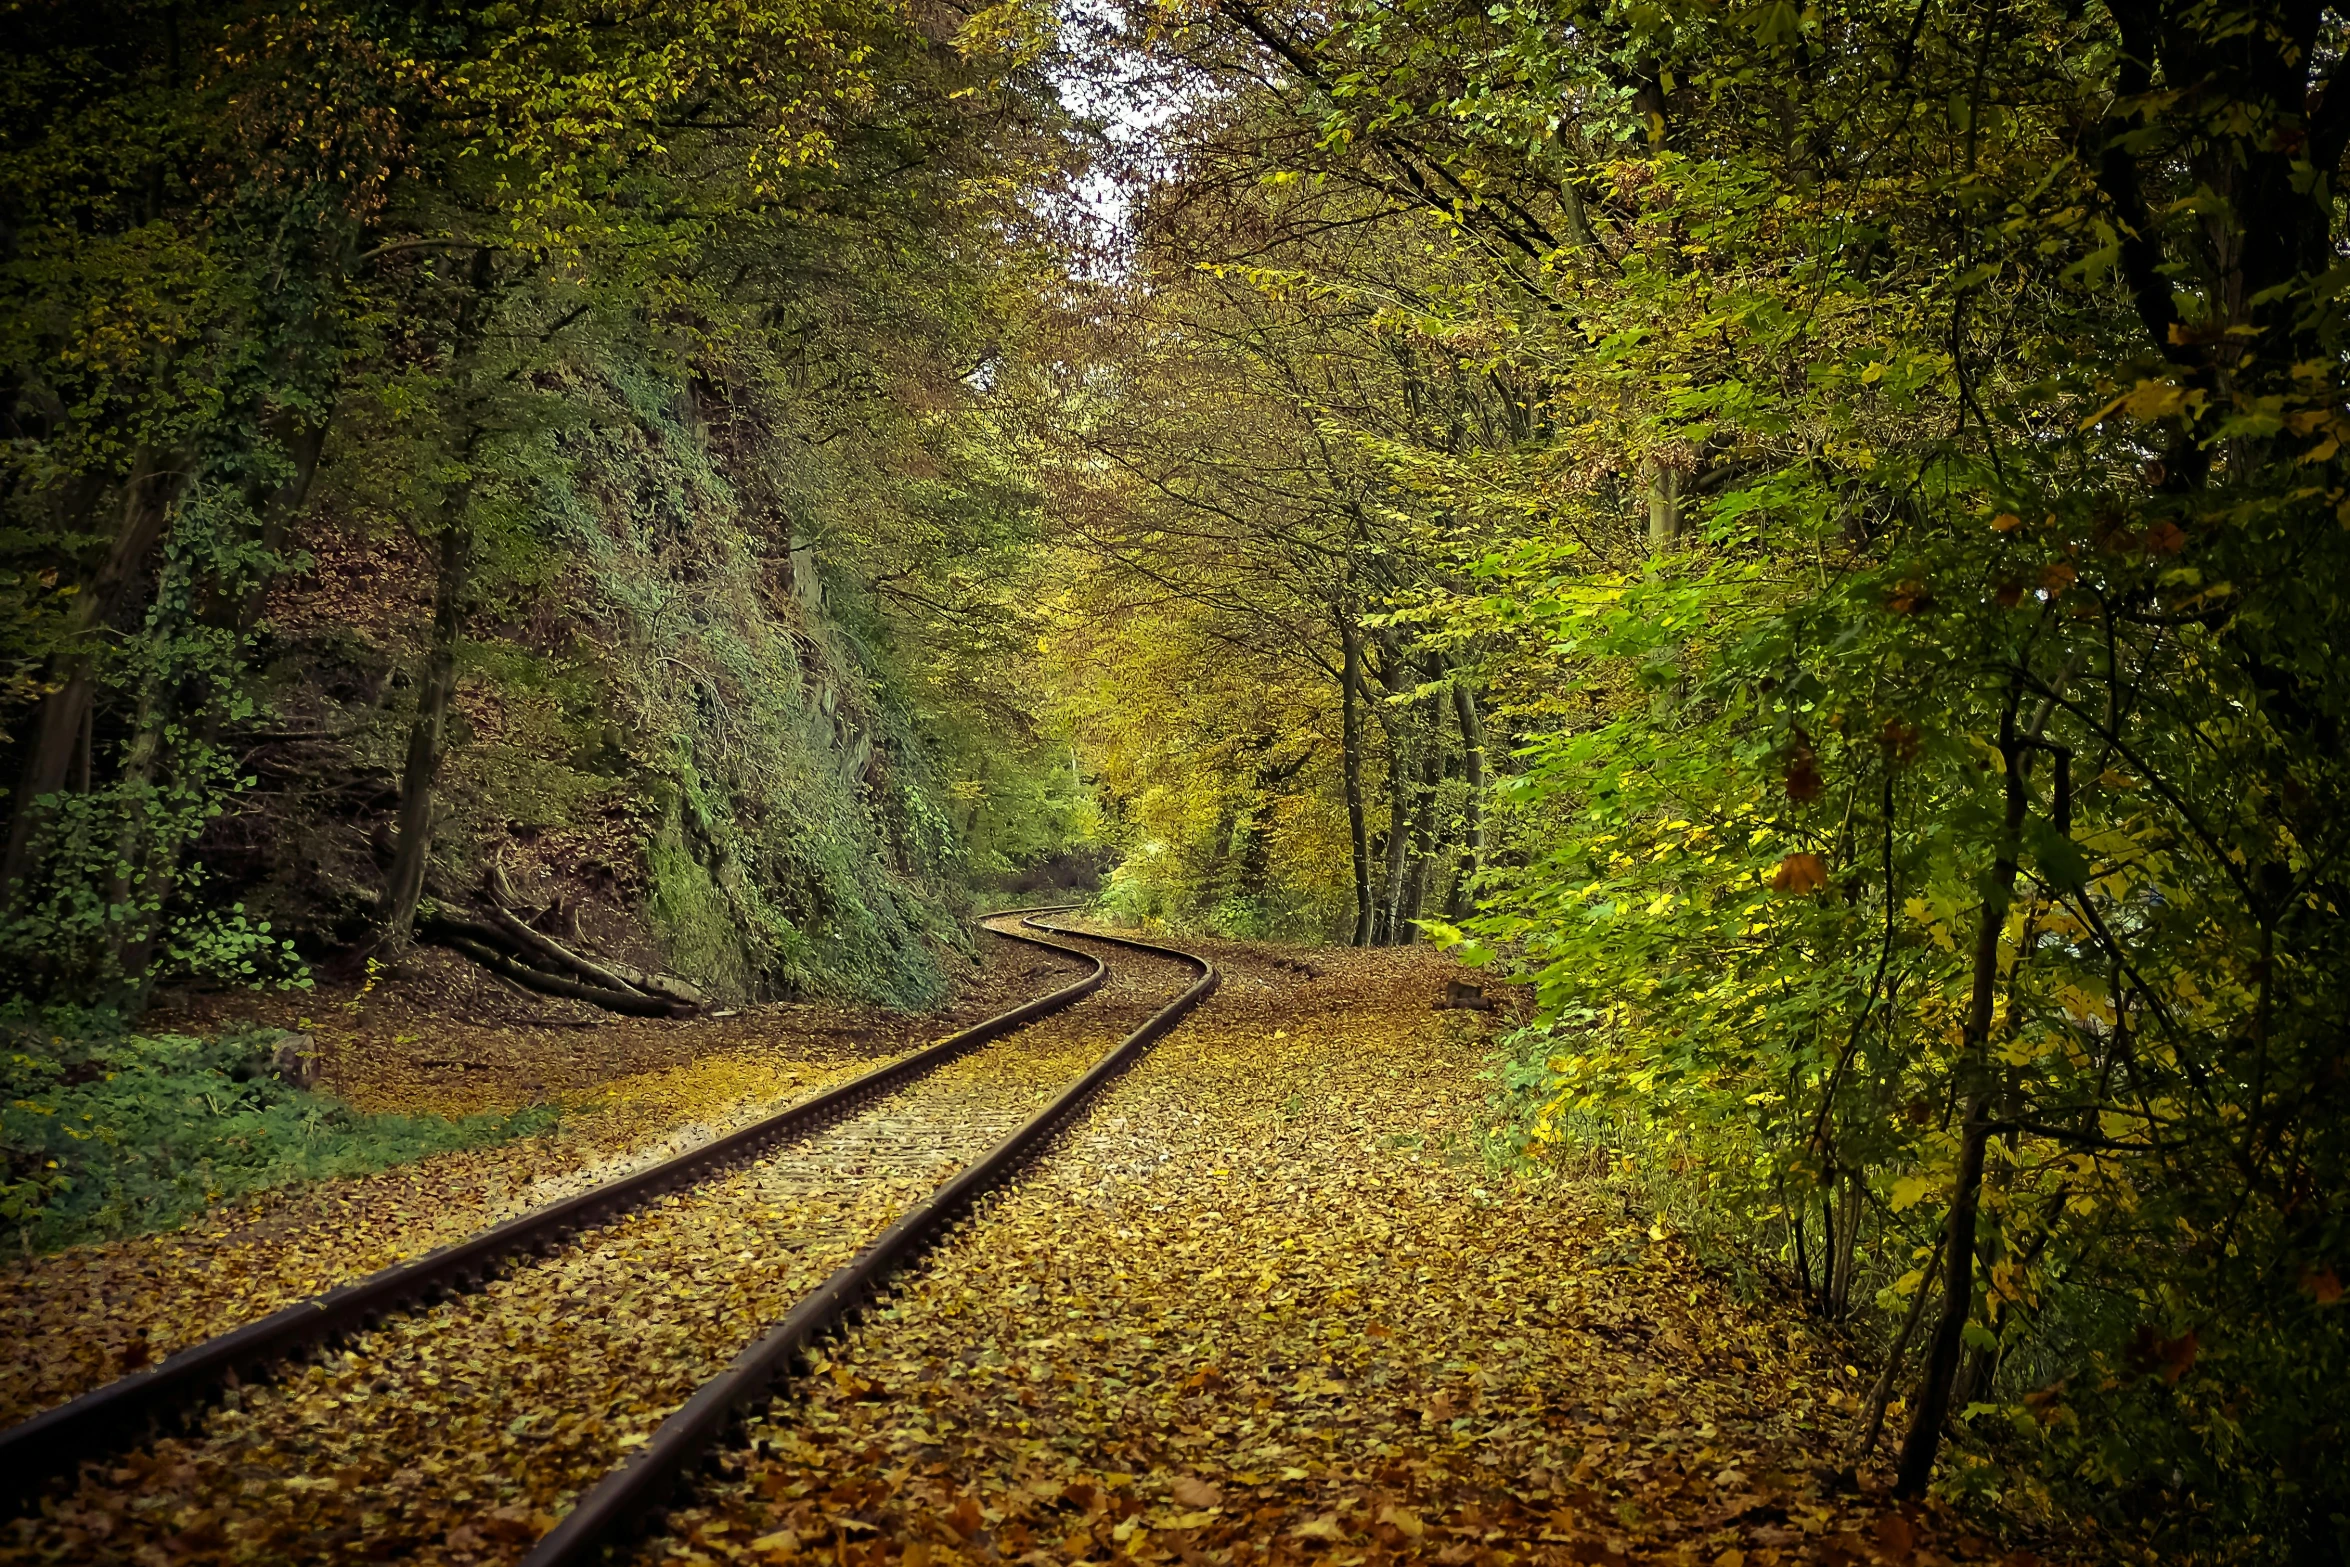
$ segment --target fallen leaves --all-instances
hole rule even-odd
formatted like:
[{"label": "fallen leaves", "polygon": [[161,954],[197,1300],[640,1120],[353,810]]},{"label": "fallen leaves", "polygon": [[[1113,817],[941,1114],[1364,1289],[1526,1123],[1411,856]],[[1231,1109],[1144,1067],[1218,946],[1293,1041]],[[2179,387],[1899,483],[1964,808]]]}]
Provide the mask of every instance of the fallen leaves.
[{"label": "fallen leaves", "polygon": [[1347,1531],[1339,1522],[1337,1514],[1327,1513],[1309,1519],[1290,1528],[1287,1532],[1290,1538],[1306,1540],[1324,1540],[1332,1542],[1344,1542],[1348,1537]]},{"label": "fallen leaves", "polygon": [[[1139,965],[1120,990],[958,1059],[813,1138],[754,1165],[636,1210],[470,1295],[386,1324],[274,1383],[232,1392],[190,1438],[162,1441],[20,1525],[16,1555],[23,1560],[87,1560],[93,1519],[108,1519],[109,1554],[179,1553],[180,1516],[204,1511],[219,1539],[201,1549],[221,1561],[270,1562],[425,1553],[449,1562],[510,1560],[764,1327],[923,1194],[1043,1105],[1181,981],[1174,964]],[[844,1376],[843,1397],[883,1397],[883,1378]]]},{"label": "fallen leaves", "polygon": [[[897,1016],[868,1007],[797,1005],[755,1009],[736,1018],[692,1023],[628,1019],[591,1031],[485,1027],[436,1017],[396,994],[371,1002],[365,1026],[337,1036],[329,1087],[373,1111],[469,1114],[523,1103],[519,1085],[557,1084],[577,1097],[555,1132],[502,1146],[454,1152],[366,1177],[274,1191],[214,1210],[179,1230],[101,1243],[0,1264],[0,1423],[15,1422],[279,1307],[465,1237],[503,1219],[683,1151],[1065,980],[1073,963],[1024,945],[992,942],[988,974],[943,1018]],[[433,1063],[459,1057],[494,1069],[446,1077]],[[228,1017],[181,1017],[174,1027],[220,1026]],[[331,996],[303,1002],[334,1016]]]},{"label": "fallen leaves", "polygon": [[[640,1559],[724,1559],[730,1541],[791,1534],[771,1561],[838,1564],[1123,1561],[1151,1563],[1713,1561],[1732,1551],[1752,1567],[1792,1563],[1849,1534],[1873,1562],[1881,1498],[1837,1488],[1829,1476],[1864,1381],[1778,1322],[1744,1309],[1686,1257],[1567,1178],[1521,1182],[1494,1173],[1467,1137],[1484,1102],[1485,1017],[1425,1010],[1446,969],[1427,952],[1331,954],[1312,985],[1245,950],[1217,950],[1225,989],[1113,1088],[1042,1164],[907,1279],[892,1300],[750,1426],[752,1438]],[[1913,1563],[1974,1559],[1942,1521],[1920,1514]],[[837,1373],[888,1386],[886,1400],[846,1396]]]},{"label": "fallen leaves", "polygon": [[1192,1476],[1179,1476],[1171,1483],[1170,1494],[1177,1503],[1192,1509],[1213,1509],[1222,1505],[1223,1495],[1221,1488]]},{"label": "fallen leaves", "polygon": [[[1105,1095],[1038,1166],[987,1204],[771,1407],[648,1551],[649,1559],[945,1567],[1000,1561],[1218,1564],[1436,1562],[1938,1563],[1998,1557],[1936,1512],[1903,1512],[1834,1479],[1836,1449],[1866,1380],[1727,1294],[1654,1226],[1565,1175],[1517,1180],[1487,1166],[1471,1134],[1483,1105],[1487,1015],[1425,1010],[1445,968],[1426,951],[1333,954],[1311,982],[1244,950],[1228,953],[1225,989]],[[953,1165],[905,1105],[845,1124],[817,1160],[778,1160],[640,1212],[478,1295],[387,1327],[275,1387],[246,1390],[192,1441],[161,1443],[19,1529],[20,1558],[266,1561],[405,1554],[452,1562],[503,1561],[824,1270]],[[1098,1028],[1079,1046],[1072,1014],[928,1079],[931,1104],[981,1147],[1108,1043]],[[1102,1000],[1131,1019],[1161,997],[1130,962]]]},{"label": "fallen leaves", "polygon": [[1424,1537],[1427,1528],[1415,1511],[1390,1504],[1381,1508],[1377,1515],[1377,1521],[1394,1529],[1406,1539],[1416,1541]]}]

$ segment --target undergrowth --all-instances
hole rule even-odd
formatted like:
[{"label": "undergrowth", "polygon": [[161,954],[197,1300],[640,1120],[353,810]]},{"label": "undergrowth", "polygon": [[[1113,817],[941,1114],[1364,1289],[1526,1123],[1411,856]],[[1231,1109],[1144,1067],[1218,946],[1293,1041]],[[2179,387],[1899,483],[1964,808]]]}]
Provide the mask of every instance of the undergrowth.
[{"label": "undergrowth", "polygon": [[[1724,1155],[1686,1123],[1624,1107],[1580,1105],[1561,1099],[1556,1059],[1568,1036],[1538,1024],[1511,1031],[1496,1040],[1487,1075],[1493,1085],[1482,1118],[1482,1154],[1494,1172],[1571,1181],[1647,1231],[1650,1242],[1674,1241],[1748,1305],[1778,1312],[1797,1308],[1821,1341],[1865,1364],[1872,1381],[1890,1353],[1930,1252],[1888,1247],[1879,1228],[1855,1252],[1853,1286],[1841,1310],[1822,1307],[1817,1224],[1799,1241],[1783,1210],[1774,1211],[1720,1176]],[[2038,1428],[2015,1423],[2001,1405],[1977,1401],[1964,1407],[1953,1427],[1958,1442],[1947,1458],[1945,1493],[1949,1500],[1988,1505],[1986,1520],[2050,1522],[2054,1506],[2035,1469],[2047,1459]],[[1915,1373],[1916,1345],[1909,1343],[1891,1388],[1891,1411],[1866,1461],[1886,1465],[1893,1460]],[[1865,1400],[1843,1410],[1852,1425],[1837,1438],[1853,1455],[1868,1412]]]},{"label": "undergrowth", "polygon": [[63,1023],[56,1015],[0,1021],[0,1220],[13,1246],[29,1251],[175,1226],[211,1204],[290,1184],[363,1174],[428,1156],[541,1132],[557,1115],[548,1107],[464,1118],[369,1114],[282,1080],[271,1071],[271,1052],[283,1036],[265,1032],[206,1037],[139,1035],[77,1017]]}]

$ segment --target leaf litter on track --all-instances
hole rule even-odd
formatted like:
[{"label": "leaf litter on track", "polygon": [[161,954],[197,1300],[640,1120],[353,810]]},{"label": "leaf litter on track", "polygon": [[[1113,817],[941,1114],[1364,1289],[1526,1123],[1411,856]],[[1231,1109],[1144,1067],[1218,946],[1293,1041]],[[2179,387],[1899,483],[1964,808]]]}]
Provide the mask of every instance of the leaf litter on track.
[{"label": "leaf litter on track", "polygon": [[[1574,1180],[1518,1180],[1472,1155],[1489,1021],[1427,1009],[1445,968],[1426,952],[1327,954],[1312,966],[1233,948],[1224,991],[1108,1093],[1044,1162],[909,1276],[895,1299],[797,1381],[638,1559],[948,1566],[959,1562],[1650,1561],[1701,1563],[2019,1561],[1938,1510],[1898,1510],[1834,1477],[1859,1381],[1795,1330],[1734,1300],[1684,1254]],[[838,1260],[942,1170],[863,1180],[820,1216],[809,1196],[720,1182],[595,1234],[527,1288],[518,1276],[433,1318],[406,1319],[277,1388],[248,1389],[193,1442],[159,1443],[13,1530],[9,1560],[188,1562],[326,1559],[513,1560],[596,1475],[825,1270],[791,1242],[829,1228]],[[1144,1011],[1131,980],[1121,986],[1129,1023]]]},{"label": "leaf litter on track", "polygon": [[1040,1166],[904,1280],[898,1292],[779,1398],[638,1559],[927,1566],[995,1562],[1659,1562],[1765,1567],[1784,1562],[2028,1561],[1938,1510],[1902,1509],[1836,1478],[1862,1382],[1803,1335],[1738,1302],[1683,1251],[1572,1179],[1523,1179],[1489,1168],[1467,1138],[1485,1100],[1490,1021],[1429,1010],[1447,969],[1426,952],[1328,954],[1318,981],[1233,949],[1224,990],[1109,1092]]},{"label": "leaf litter on track", "polygon": [[[0,1424],[15,1422],[288,1304],[458,1240],[512,1216],[707,1141],[1069,979],[1078,965],[1024,944],[992,943],[987,973],[942,1017],[884,1014],[873,1008],[780,1006],[698,1023],[625,1019],[591,1033],[449,1027],[408,1018],[407,1031],[343,1042],[342,1071],[330,1084],[369,1111],[470,1113],[522,1103],[513,1084],[563,1082],[570,1104],[553,1131],[512,1143],[454,1152],[366,1176],[282,1189],[216,1208],[180,1229],[84,1245],[0,1265]],[[455,1097],[430,1065],[451,1050],[498,1065],[469,1099]]]},{"label": "leaf litter on track", "polygon": [[1031,1114],[1181,983],[1173,964],[1131,965],[1095,999],[958,1059],[805,1143],[629,1214],[472,1295],[395,1320],[273,1384],[239,1390],[191,1436],[137,1452],[15,1526],[8,1560],[315,1562],[422,1555],[448,1562],[511,1560],[743,1345],[920,1196]]}]

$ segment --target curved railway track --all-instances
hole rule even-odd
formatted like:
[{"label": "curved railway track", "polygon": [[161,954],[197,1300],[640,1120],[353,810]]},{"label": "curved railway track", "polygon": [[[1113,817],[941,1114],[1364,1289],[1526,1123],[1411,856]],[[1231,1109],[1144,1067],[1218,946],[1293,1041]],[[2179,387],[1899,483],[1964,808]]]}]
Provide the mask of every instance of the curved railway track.
[{"label": "curved railway track", "polygon": [[[892,1275],[1036,1154],[1083,1104],[1216,986],[1212,964],[1168,947],[1081,932],[1007,914],[986,928],[1092,963],[1086,977],[705,1146],[205,1342],[0,1434],[0,1486],[21,1505],[88,1460],[134,1449],[178,1420],[192,1429],[168,1457],[182,1483],[241,1501],[235,1537],[247,1553],[273,1559],[346,1555],[358,1547],[419,1552],[471,1519],[490,1524],[480,1543],[521,1546],[562,1513],[527,1556],[532,1567],[592,1560],[633,1525],[813,1343],[859,1309]],[[1116,970],[1068,939],[1141,955]],[[38,1524],[24,1521],[16,1536],[38,1556]],[[1197,976],[1167,999],[1177,965]],[[126,1538],[98,1555],[128,1557],[138,1541]],[[306,1367],[287,1363],[324,1345],[332,1350]]]}]

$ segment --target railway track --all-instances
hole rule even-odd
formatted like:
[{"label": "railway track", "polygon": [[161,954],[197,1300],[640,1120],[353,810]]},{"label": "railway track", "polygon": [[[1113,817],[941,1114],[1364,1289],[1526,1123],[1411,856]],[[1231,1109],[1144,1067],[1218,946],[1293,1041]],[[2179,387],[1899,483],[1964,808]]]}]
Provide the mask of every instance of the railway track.
[{"label": "railway track", "polygon": [[[118,1484],[163,1475],[153,1524],[181,1539],[185,1498],[220,1498],[200,1522],[231,1556],[276,1560],[480,1550],[544,1567],[593,1559],[630,1528],[806,1349],[868,1301],[888,1278],[1034,1155],[1087,1099],[1215,987],[1206,961],[1166,948],[1000,916],[989,929],[1091,962],[1085,978],[714,1143],[234,1331],[0,1434],[0,1481],[19,1503],[47,1494],[43,1517],[14,1525],[17,1557],[124,1560],[155,1536],[136,1525],[87,1556],[72,1551],[71,1495],[57,1481],[92,1458],[119,1457]],[[1114,969],[1070,940],[1137,954]],[[190,1426],[185,1438],[148,1441],[178,1417]]]}]

